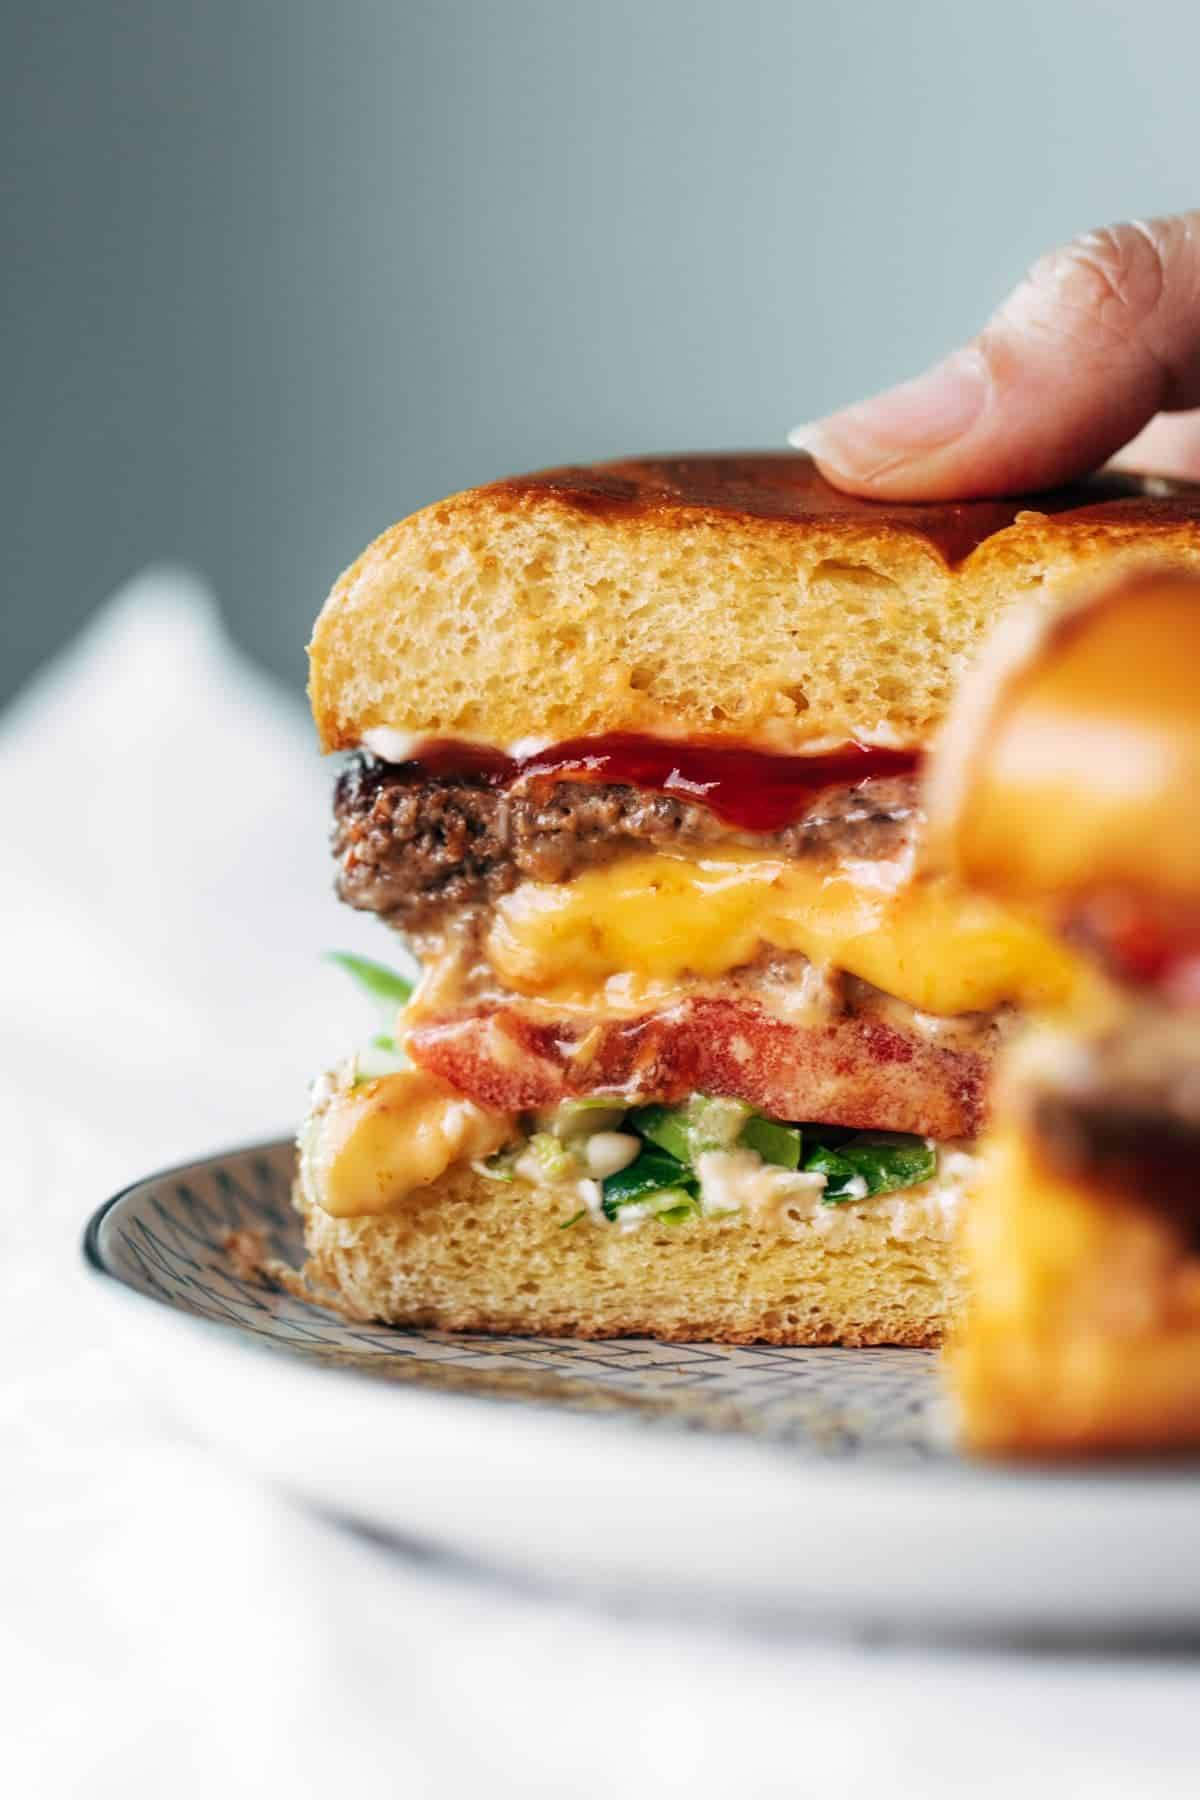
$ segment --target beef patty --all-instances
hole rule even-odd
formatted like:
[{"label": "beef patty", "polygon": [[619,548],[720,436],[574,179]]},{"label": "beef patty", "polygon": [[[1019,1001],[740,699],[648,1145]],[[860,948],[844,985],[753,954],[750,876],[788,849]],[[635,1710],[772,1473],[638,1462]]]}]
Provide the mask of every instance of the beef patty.
[{"label": "beef patty", "polygon": [[447,914],[471,903],[492,902],[525,879],[555,883],[629,852],[723,845],[767,849],[792,859],[826,853],[877,860],[898,852],[912,836],[919,818],[915,777],[880,777],[824,790],[797,822],[771,834],[746,833],[725,825],[702,804],[626,785],[529,777],[503,789],[467,779],[426,776],[414,765],[392,765],[359,755],[348,764],[335,786],[333,848],[339,864],[338,893],[352,907],[374,912],[407,931],[442,922]]}]

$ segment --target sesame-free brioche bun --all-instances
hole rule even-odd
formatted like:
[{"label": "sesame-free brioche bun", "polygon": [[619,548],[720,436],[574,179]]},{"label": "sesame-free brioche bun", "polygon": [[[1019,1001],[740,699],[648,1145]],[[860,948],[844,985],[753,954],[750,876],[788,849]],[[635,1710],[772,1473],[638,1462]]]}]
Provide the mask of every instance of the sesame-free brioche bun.
[{"label": "sesame-free brioche bun", "polygon": [[964,1302],[952,1219],[963,1176],[952,1173],[933,1181],[923,1202],[904,1192],[843,1209],[818,1209],[816,1226],[800,1220],[788,1235],[739,1220],[701,1220],[672,1226],[648,1222],[631,1231],[586,1222],[562,1229],[579,1202],[573,1189],[496,1183],[457,1163],[392,1215],[336,1218],[298,1193],[309,1258],[303,1273],[314,1298],[349,1316],[420,1328],[594,1338],[646,1335],[676,1341],[934,1346]]},{"label": "sesame-free brioche bun", "polygon": [[1054,611],[1011,617],[984,651],[956,701],[927,779],[930,854],[969,883],[1015,901],[1064,907],[1098,892],[1125,892],[1200,905],[1200,572],[1139,560],[1099,579],[1077,576]]},{"label": "sesame-free brioche bun", "polygon": [[1200,488],[1109,472],[1069,490],[1025,498],[925,505],[867,502],[832,489],[802,452],[757,452],[647,459],[551,470],[474,489],[427,508],[387,530],[338,581],[318,619],[310,648],[312,706],[324,749],[354,748],[379,727],[414,738],[457,738],[504,747],[525,739],[556,741],[621,730],[681,737],[727,737],[785,751],[847,741],[921,747],[941,722],[955,684],[983,634],[1007,607],[1125,549],[1150,549],[1200,566]]}]

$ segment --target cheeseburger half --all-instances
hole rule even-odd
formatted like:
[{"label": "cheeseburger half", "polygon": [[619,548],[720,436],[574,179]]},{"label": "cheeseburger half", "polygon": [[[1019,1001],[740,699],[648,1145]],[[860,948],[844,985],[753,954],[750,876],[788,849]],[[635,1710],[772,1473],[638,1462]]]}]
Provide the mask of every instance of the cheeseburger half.
[{"label": "cheeseburger half", "polygon": [[1032,1022],[1001,1060],[979,1182],[968,1206],[965,1238],[971,1298],[951,1359],[968,1440],[983,1451],[1064,1453],[1200,1445],[1200,577],[1149,565],[1083,584],[1054,612],[1013,622],[981,661],[957,705],[930,783],[932,849],[957,876],[1002,904],[1033,908],[1080,964],[1067,1004]]},{"label": "cheeseburger half", "polygon": [[467,492],[415,515],[382,536],[335,586],[313,632],[311,697],[323,747],[352,753],[336,787],[334,843],[340,895],[402,933],[424,973],[381,1039],[319,1081],[300,1143],[310,1282],[346,1312],[393,1322],[527,1333],[928,1345],[938,1341],[960,1298],[954,1227],[998,1047],[1022,1010],[1061,1002],[1077,975],[1077,958],[1021,904],[966,892],[954,872],[923,873],[919,761],[980,638],[1001,611],[1064,573],[1147,543],[1200,565],[1200,493],[1116,477],[1033,501],[932,506],[871,505],[831,490],[803,454],[692,456],[559,469]]}]

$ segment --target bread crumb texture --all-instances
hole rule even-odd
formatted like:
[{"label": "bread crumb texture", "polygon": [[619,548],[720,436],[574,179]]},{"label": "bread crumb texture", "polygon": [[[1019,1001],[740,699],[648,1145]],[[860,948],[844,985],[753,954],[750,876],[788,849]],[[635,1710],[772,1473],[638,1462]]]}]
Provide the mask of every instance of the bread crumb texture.
[{"label": "bread crumb texture", "polygon": [[1022,513],[955,566],[920,531],[870,512],[792,520],[665,503],[633,517],[590,511],[557,492],[501,484],[452,497],[387,530],[338,581],[316,624],[311,648],[311,702],[325,749],[354,747],[372,727],[504,745],[533,736],[553,740],[618,730],[749,740],[787,751],[851,739],[895,745],[924,745],[943,719],[951,693],[990,624],[1014,603],[1052,592],[1060,579],[1132,545],[1200,564],[1200,529],[1191,521],[1157,523]]},{"label": "bread crumb texture", "polygon": [[700,1220],[671,1227],[646,1223],[629,1232],[583,1222],[563,1230],[569,1210],[554,1189],[495,1183],[460,1165],[396,1216],[339,1220],[303,1203],[309,1259],[304,1275],[327,1304],[350,1316],[424,1328],[590,1338],[647,1335],[677,1341],[764,1342],[783,1345],[936,1345],[962,1302],[961,1283],[952,1233],[944,1232],[899,1239],[882,1215],[860,1210],[853,1230],[784,1237],[739,1221]]}]

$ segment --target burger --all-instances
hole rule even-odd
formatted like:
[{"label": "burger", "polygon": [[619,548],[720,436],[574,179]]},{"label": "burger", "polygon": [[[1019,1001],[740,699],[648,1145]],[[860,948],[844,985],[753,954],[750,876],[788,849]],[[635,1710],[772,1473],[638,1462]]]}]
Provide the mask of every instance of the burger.
[{"label": "burger", "polygon": [[1000,903],[1031,908],[1080,966],[1067,1003],[1032,1021],[1001,1061],[978,1182],[966,1213],[964,1242],[971,1297],[950,1358],[967,1442],[984,1452],[1068,1454],[1200,1445],[1200,576],[1173,566],[1149,564],[1082,581],[1054,612],[1013,620],[985,655],[956,706],[929,787],[931,851],[955,876]]},{"label": "burger", "polygon": [[998,615],[1072,571],[1146,544],[1200,567],[1200,492],[1115,475],[1037,499],[926,506],[867,503],[835,492],[802,453],[687,456],[564,468],[495,483],[432,506],[388,530],[336,584],[313,630],[310,693],[322,747],[350,754],[335,787],[333,844],[340,896],[398,932],[422,971],[414,989],[375,966],[353,965],[391,1009],[380,1036],[318,1080],[300,1139],[299,1203],[305,1215],[309,1284],[352,1316],[455,1330],[816,1344],[936,1344],[960,1306],[962,1280],[955,1228],[999,1048],[1024,1011],[1064,1002],[1079,974],[1076,954],[1027,907],[968,890],[954,872],[923,868],[922,757],[979,642]]}]

